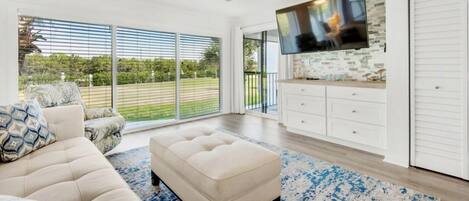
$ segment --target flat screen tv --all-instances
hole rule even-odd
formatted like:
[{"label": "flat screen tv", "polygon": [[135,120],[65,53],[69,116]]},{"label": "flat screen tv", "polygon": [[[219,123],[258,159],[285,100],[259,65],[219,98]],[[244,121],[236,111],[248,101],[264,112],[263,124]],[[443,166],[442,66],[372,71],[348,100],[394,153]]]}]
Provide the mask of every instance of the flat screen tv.
[{"label": "flat screen tv", "polygon": [[279,10],[276,12],[281,50],[282,54],[292,54],[309,52],[338,50],[367,48],[369,46],[368,42],[367,19],[365,0],[315,0]]}]

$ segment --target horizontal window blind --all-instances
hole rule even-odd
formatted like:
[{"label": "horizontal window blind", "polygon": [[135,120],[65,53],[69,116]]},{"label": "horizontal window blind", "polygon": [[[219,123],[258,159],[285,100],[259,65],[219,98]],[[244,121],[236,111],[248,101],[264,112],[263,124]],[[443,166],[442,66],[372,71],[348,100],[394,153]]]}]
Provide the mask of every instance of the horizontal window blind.
[{"label": "horizontal window blind", "polygon": [[180,77],[181,78],[180,85],[180,118],[188,118],[210,114],[220,112],[220,106],[220,41],[218,38],[180,34],[180,58],[181,62]]},{"label": "horizontal window blind", "polygon": [[[179,116],[183,119],[220,112],[220,42],[219,38],[180,34],[178,43],[177,33],[171,33],[120,27],[116,27],[114,39],[112,26],[40,18],[24,16],[20,16],[18,29],[20,89],[20,95],[23,99],[24,88],[32,84],[46,84],[60,82],[74,82],[79,85],[82,97],[88,108],[112,107],[112,102],[115,101],[118,111],[130,122],[142,121],[169,120],[178,118],[177,106],[179,102]],[[113,49],[113,40],[116,47],[117,83],[112,83]],[[176,80],[176,54],[177,44],[179,44],[180,72],[180,80]],[[177,97],[176,88],[178,82],[180,87],[179,97]],[[112,93],[116,93],[116,100],[112,100]],[[111,90],[115,84],[117,91]]]},{"label": "horizontal window blind", "polygon": [[27,85],[34,84],[45,84],[63,81],[71,82],[75,82],[79,85],[82,97],[88,108],[101,107],[110,107],[112,103],[111,87],[112,83],[112,31],[110,26],[47,19],[24,16],[20,16],[18,30],[19,37],[18,41],[19,49],[18,59],[19,63],[19,72],[20,98],[23,99],[23,92]]},{"label": "horizontal window blind", "polygon": [[116,34],[117,53],[118,63],[118,84],[117,88],[118,94],[118,108],[120,113],[129,121],[145,121],[171,119],[176,119],[176,34],[172,33],[161,32],[118,27]]}]

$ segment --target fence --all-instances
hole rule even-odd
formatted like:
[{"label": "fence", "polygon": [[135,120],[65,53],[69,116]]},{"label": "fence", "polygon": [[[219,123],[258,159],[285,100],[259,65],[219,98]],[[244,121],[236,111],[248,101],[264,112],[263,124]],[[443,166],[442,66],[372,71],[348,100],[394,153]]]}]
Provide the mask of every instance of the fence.
[{"label": "fence", "polygon": [[260,72],[244,72],[245,94],[245,105],[246,109],[251,110],[256,110],[262,108],[266,108],[278,105],[277,104],[277,97],[278,93],[277,82],[278,80],[277,73],[266,73],[265,72],[263,76]]}]

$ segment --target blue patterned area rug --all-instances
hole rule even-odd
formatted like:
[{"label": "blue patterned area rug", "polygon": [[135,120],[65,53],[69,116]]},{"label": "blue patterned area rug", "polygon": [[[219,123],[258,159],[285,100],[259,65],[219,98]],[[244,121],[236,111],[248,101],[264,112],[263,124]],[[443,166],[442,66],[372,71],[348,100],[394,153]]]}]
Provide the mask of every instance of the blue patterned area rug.
[{"label": "blue patterned area rug", "polygon": [[[316,159],[308,155],[289,150],[265,143],[257,141],[241,136],[235,135],[241,138],[256,143],[281,155],[283,168],[281,181],[282,187],[282,201],[289,201],[329,200],[346,201],[350,200],[359,201],[365,200],[376,201],[386,201],[390,200],[395,201],[413,201],[440,200],[433,196],[424,194],[405,187],[393,184],[330,163]],[[164,184],[160,184],[160,191],[151,185],[150,166],[150,156],[148,147],[143,147],[120,153],[115,154],[108,156],[108,159],[132,189],[143,201],[178,201],[178,199]]]}]

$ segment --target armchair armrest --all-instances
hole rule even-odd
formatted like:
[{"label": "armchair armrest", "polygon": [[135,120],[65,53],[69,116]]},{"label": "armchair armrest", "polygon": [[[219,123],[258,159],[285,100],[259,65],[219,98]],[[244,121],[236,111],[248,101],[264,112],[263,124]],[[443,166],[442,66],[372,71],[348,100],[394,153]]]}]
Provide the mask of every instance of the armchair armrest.
[{"label": "armchair armrest", "polygon": [[97,108],[93,109],[85,109],[85,120],[91,120],[95,119],[111,117],[118,116],[118,114],[116,114],[112,108]]},{"label": "armchair armrest", "polygon": [[43,109],[43,113],[48,123],[49,128],[56,136],[58,141],[64,140],[77,137],[84,137],[84,114],[82,106],[78,105],[73,105],[69,106],[61,106]]}]

